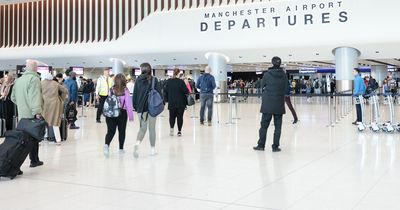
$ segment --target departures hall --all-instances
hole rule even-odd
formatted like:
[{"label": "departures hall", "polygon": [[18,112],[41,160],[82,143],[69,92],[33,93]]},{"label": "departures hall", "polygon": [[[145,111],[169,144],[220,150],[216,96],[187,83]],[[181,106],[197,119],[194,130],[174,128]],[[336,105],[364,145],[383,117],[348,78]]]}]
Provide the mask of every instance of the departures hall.
[{"label": "departures hall", "polygon": [[0,210],[294,210],[400,210],[400,26],[400,1],[393,0],[0,0]]}]

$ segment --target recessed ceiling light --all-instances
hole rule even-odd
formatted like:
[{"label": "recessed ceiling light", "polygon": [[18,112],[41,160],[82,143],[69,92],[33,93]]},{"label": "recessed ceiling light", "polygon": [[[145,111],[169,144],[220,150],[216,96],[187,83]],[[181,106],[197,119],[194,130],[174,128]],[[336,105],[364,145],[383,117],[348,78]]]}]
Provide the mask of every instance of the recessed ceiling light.
[{"label": "recessed ceiling light", "polygon": [[198,58],[194,58],[194,60],[198,60]]},{"label": "recessed ceiling light", "polygon": [[265,58],[268,56],[264,55],[262,56]]},{"label": "recessed ceiling light", "polygon": [[99,63],[104,63],[101,61],[99,61]]},{"label": "recessed ceiling light", "polygon": [[156,62],[157,60],[158,59],[154,59],[152,60]]},{"label": "recessed ceiling light", "polygon": [[321,54],[317,53],[315,54],[318,56]]},{"label": "recessed ceiling light", "polygon": [[292,57],[294,55],[290,54],[289,53],[289,57]]},{"label": "recessed ceiling light", "polygon": [[138,60],[134,60],[134,62],[138,62]]},{"label": "recessed ceiling light", "polygon": [[377,54],[381,52],[379,51],[375,51],[376,54],[377,52]]},{"label": "recessed ceiling light", "polygon": [[176,58],[173,58],[174,61],[176,61]]}]

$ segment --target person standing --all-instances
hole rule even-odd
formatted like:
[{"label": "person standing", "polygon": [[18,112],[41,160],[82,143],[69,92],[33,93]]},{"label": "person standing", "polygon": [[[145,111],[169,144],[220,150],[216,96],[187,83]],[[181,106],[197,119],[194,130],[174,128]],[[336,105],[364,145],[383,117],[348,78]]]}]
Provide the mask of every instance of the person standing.
[{"label": "person standing", "polygon": [[43,116],[49,127],[47,133],[49,129],[53,129],[55,140],[57,145],[61,145],[61,137],[59,128],[61,125],[61,119],[64,112],[64,104],[68,97],[68,90],[64,86],[53,80],[53,76],[49,73],[43,74],[43,80],[41,84],[42,86],[42,92],[44,101]]},{"label": "person standing", "polygon": [[187,95],[190,94],[187,84],[181,79],[179,79],[179,75],[180,71],[179,69],[174,69],[173,74],[173,78],[167,80],[164,94],[164,98],[166,102],[168,102],[169,115],[170,131],[170,136],[174,136],[174,130],[175,122],[177,119],[178,128],[178,132],[177,134],[179,137],[182,136],[183,116],[186,108],[187,102]]},{"label": "person standing", "polygon": [[86,84],[84,86],[82,91],[84,100],[83,99],[84,103],[83,105],[87,106],[88,108],[91,103],[91,94],[94,90],[94,86],[93,82],[89,79],[90,80],[86,80]]},{"label": "person standing", "polygon": [[75,123],[77,119],[77,112],[78,92],[78,86],[76,80],[76,73],[74,72],[70,72],[69,74],[69,78],[65,80],[64,84],[68,91],[69,95],[68,100],[69,98],[67,109],[67,113],[71,110],[73,110],[74,116],[71,118],[73,119],[69,119],[71,124],[70,127],[70,129],[78,129],[80,128],[76,126]]},{"label": "person standing", "polygon": [[[149,135],[151,147],[151,155],[156,155],[155,145],[156,143],[156,117],[152,117],[148,112],[148,98],[151,88],[153,80],[152,71],[152,66],[148,63],[144,63],[140,65],[141,71],[141,75],[137,79],[135,83],[133,97],[133,108],[137,112],[139,117],[140,127],[137,137],[136,143],[134,147],[134,157],[137,158],[139,157],[138,149],[139,151],[139,146],[143,140],[148,128],[149,130]],[[154,87],[161,96],[161,89],[159,84],[157,78],[154,78]]]},{"label": "person standing", "polygon": [[109,91],[109,89],[113,86],[112,81],[112,79],[110,79],[110,72],[108,68],[105,68],[103,72],[103,75],[98,78],[96,88],[95,95],[96,93],[96,100],[99,101],[99,105],[97,110],[96,121],[97,123],[101,123],[101,117],[104,105],[104,103],[108,95]]},{"label": "person standing", "polygon": [[285,102],[291,112],[292,115],[294,119],[293,122],[293,124],[295,124],[299,121],[298,120],[297,114],[292,104],[290,96],[290,90],[291,90],[290,86],[290,82],[288,82],[287,92],[286,93],[285,98]]},{"label": "person standing", "polygon": [[110,144],[116,132],[118,127],[119,139],[119,153],[124,155],[124,146],[126,135],[126,131],[127,121],[129,117],[129,121],[133,121],[133,113],[132,100],[129,91],[127,87],[127,82],[125,76],[122,74],[117,74],[115,77],[114,86],[110,89],[110,94],[113,94],[118,97],[119,102],[121,106],[120,113],[118,117],[106,117],[107,131],[105,138],[105,143],[103,151],[105,156],[108,157],[109,155],[109,150]]},{"label": "person standing", "polygon": [[[11,99],[17,106],[18,115],[20,119],[25,118],[33,118],[42,119],[43,101],[41,84],[40,77],[37,73],[37,69],[38,65],[37,61],[31,60],[27,60],[26,65],[26,70],[21,77],[16,80],[12,90]],[[39,141],[34,141],[34,145],[30,153],[30,167],[34,168],[43,165],[43,163],[39,158]]]},{"label": "person standing", "polygon": [[133,95],[134,87],[135,81],[134,83],[134,78],[130,78],[127,84],[127,87],[131,96]]},{"label": "person standing", "polygon": [[212,124],[213,107],[213,103],[214,97],[213,92],[216,87],[215,79],[213,75],[211,75],[211,69],[208,65],[205,69],[205,73],[198,79],[196,86],[200,91],[200,99],[201,103],[200,116],[200,124],[204,126],[205,114],[205,109],[207,105],[208,113],[207,119],[208,121],[208,125],[211,126]]},{"label": "person standing", "polygon": [[265,147],[266,140],[268,128],[273,116],[274,120],[275,129],[272,147],[272,152],[280,152],[280,142],[282,123],[283,114],[285,114],[285,94],[288,88],[288,80],[286,75],[284,71],[281,67],[281,59],[278,57],[273,57],[272,60],[273,67],[269,68],[269,70],[264,73],[261,86],[263,90],[262,97],[262,103],[260,112],[262,113],[261,126],[259,130],[259,136],[258,145],[252,149],[257,150],[264,151]]},{"label": "person standing", "polygon": [[[355,75],[354,83],[353,96],[356,97],[361,96],[359,95],[364,95],[366,91],[366,87],[364,81],[361,77],[359,68],[355,68],[353,71],[354,77]],[[357,125],[362,122],[362,115],[361,104],[356,104],[356,109],[357,117],[356,121],[351,124]]]},{"label": "person standing", "polygon": [[12,130],[13,128],[13,118],[16,113],[14,113],[15,111],[15,105],[11,100],[12,89],[14,84],[16,75],[11,73],[9,73],[5,75],[3,84],[1,85],[0,94],[0,107],[1,109],[0,118],[4,119],[6,123],[6,130]]}]

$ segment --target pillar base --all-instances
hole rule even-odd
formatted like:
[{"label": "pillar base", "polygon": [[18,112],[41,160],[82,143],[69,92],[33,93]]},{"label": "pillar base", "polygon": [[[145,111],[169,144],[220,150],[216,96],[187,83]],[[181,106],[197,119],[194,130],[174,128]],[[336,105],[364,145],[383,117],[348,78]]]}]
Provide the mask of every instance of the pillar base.
[{"label": "pillar base", "polygon": [[353,90],[353,80],[336,80],[336,92],[351,91]]}]

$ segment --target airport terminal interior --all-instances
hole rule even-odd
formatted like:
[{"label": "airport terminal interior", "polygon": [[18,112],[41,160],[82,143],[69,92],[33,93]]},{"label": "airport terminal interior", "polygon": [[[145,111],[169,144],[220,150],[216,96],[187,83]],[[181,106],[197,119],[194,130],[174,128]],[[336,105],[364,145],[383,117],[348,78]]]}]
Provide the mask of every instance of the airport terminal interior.
[{"label": "airport terminal interior", "polygon": [[[396,27],[400,2],[393,0],[334,1],[306,0],[37,0],[0,0],[0,210],[104,210],[341,210],[400,210],[400,52],[400,28]],[[265,146],[260,143],[268,116],[272,118],[267,130]],[[113,126],[118,128],[111,143],[107,142]],[[178,130],[180,111],[184,111],[182,129]],[[168,107],[180,100],[185,104],[177,109]],[[125,141],[122,148],[118,141],[125,131]],[[171,130],[171,117],[179,119]],[[273,134],[281,129],[280,138]],[[142,132],[149,125],[147,132]]]}]

